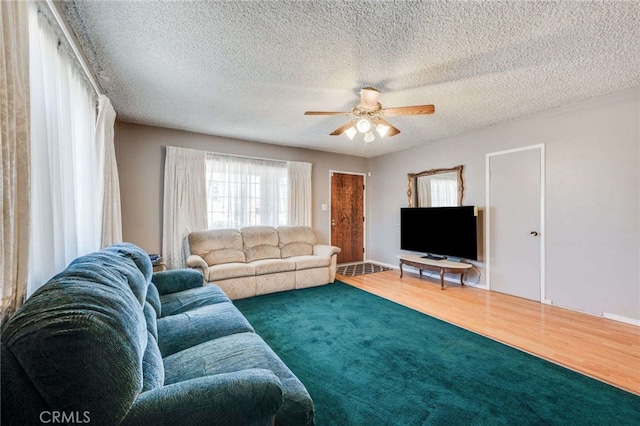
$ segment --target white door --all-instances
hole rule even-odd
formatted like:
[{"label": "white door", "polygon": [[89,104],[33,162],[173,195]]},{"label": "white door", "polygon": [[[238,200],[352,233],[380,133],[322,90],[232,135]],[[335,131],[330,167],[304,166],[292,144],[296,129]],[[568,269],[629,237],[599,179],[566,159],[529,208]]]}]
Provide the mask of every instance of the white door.
[{"label": "white door", "polygon": [[520,149],[487,154],[487,217],[488,233],[487,262],[488,286],[490,290],[538,301],[544,301],[544,260],[543,256],[544,238],[543,232],[544,190],[544,146],[537,145]]}]

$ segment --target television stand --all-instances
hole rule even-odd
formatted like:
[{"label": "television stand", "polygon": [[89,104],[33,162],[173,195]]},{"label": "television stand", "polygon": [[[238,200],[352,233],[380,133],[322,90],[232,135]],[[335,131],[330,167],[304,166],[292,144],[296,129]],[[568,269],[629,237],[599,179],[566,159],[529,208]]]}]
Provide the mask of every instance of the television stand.
[{"label": "television stand", "polygon": [[402,266],[406,265],[415,267],[419,269],[420,277],[423,269],[439,271],[440,277],[441,289],[444,290],[444,276],[445,272],[448,272],[460,274],[460,280],[461,286],[464,286],[464,279],[468,270],[474,266],[470,264],[461,262],[454,262],[443,259],[439,260],[435,260],[416,255],[408,255],[402,254],[396,256],[399,260],[400,272],[400,278],[403,278],[403,271]]}]

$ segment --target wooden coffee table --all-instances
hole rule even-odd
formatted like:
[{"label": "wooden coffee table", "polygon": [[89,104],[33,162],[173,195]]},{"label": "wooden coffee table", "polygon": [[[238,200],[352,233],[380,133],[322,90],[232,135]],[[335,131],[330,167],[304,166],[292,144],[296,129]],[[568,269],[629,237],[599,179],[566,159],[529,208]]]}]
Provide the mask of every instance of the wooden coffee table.
[{"label": "wooden coffee table", "polygon": [[441,289],[444,289],[444,276],[445,272],[457,273],[460,274],[460,282],[463,287],[464,285],[464,279],[468,270],[474,266],[470,264],[462,262],[455,262],[447,260],[437,260],[429,259],[416,255],[408,255],[402,254],[396,256],[399,260],[400,272],[400,276],[402,279],[403,273],[402,265],[408,265],[419,269],[419,272],[422,277],[422,269],[439,271],[440,277]]}]

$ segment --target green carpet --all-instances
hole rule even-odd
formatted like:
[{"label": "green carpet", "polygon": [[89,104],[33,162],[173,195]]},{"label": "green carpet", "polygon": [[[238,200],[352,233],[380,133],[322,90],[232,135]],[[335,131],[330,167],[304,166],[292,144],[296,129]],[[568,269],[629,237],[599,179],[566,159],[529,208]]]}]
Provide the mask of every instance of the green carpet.
[{"label": "green carpet", "polygon": [[256,297],[234,302],[263,338],[306,386],[316,405],[316,425],[535,425],[546,424],[569,425],[640,425],[640,397],[392,302],[339,282],[330,285]]}]

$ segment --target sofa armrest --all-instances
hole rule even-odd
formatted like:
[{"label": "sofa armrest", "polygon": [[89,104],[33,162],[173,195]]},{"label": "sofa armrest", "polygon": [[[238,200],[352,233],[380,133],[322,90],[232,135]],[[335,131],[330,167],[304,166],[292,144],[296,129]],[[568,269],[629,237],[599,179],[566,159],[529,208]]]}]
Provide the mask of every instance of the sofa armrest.
[{"label": "sofa armrest", "polygon": [[126,425],[161,425],[173,426],[183,424],[192,426],[217,424],[224,425],[247,424],[270,425],[275,414],[282,404],[283,393],[280,381],[273,372],[261,369],[248,369],[235,372],[201,377],[160,387],[140,394],[121,424]]},{"label": "sofa armrest", "polygon": [[330,257],[335,254],[336,255],[340,253],[341,249],[338,247],[327,245],[314,245],[313,248],[313,254],[319,256],[326,257]]},{"label": "sofa armrest", "polygon": [[190,269],[176,269],[159,272],[153,274],[151,280],[156,287],[160,296],[203,286],[203,275],[198,271]]},{"label": "sofa armrest", "polygon": [[208,282],[208,270],[209,266],[206,262],[201,256],[197,255],[189,255],[187,258],[186,263],[188,267],[198,270],[201,272],[207,282]]}]

